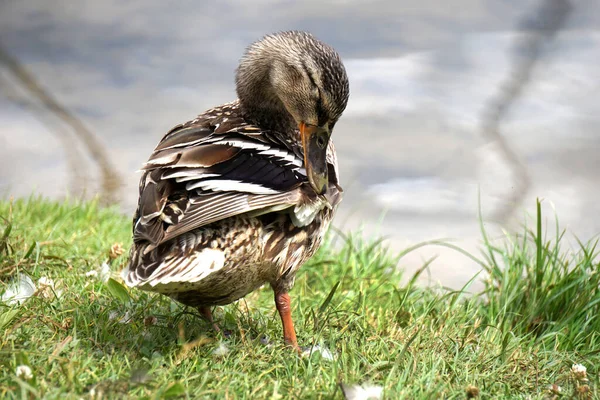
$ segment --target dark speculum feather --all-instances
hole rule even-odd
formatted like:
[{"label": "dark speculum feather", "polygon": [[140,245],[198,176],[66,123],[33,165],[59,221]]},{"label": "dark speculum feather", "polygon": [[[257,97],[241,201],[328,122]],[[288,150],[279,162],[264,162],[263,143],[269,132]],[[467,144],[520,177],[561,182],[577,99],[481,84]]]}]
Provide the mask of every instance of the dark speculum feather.
[{"label": "dark speculum feather", "polygon": [[286,190],[305,180],[289,168],[290,163],[277,159],[256,156],[254,152],[244,150],[232,160],[214,166],[207,171],[210,173],[219,174],[222,179],[238,180],[244,182],[259,184],[275,190]]}]

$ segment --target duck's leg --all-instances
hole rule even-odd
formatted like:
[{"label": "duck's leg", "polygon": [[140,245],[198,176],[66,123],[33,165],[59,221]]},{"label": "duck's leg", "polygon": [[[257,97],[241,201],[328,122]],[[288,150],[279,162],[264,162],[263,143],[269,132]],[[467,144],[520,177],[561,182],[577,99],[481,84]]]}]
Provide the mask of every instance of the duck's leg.
[{"label": "duck's leg", "polygon": [[276,307],[282,320],[284,341],[288,346],[292,347],[296,351],[300,352],[300,349],[297,343],[297,339],[291,314],[291,300],[289,294],[286,292],[279,292],[275,291],[275,299]]},{"label": "duck's leg", "polygon": [[202,316],[209,322],[210,322],[213,328],[216,332],[220,332],[220,330],[219,326],[215,323],[212,315],[211,308],[206,306],[202,306],[198,308],[198,309]]}]

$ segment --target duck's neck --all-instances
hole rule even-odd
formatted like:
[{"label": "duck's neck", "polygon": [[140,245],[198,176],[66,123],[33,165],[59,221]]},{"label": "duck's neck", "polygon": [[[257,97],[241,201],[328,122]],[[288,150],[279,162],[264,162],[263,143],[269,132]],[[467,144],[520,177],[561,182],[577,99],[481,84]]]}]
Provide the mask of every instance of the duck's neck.
[{"label": "duck's neck", "polygon": [[246,63],[242,62],[237,72],[236,79],[236,84],[238,97],[246,118],[262,129],[275,131],[292,134],[296,127],[296,123],[285,107],[276,92],[271,82],[270,75],[272,64],[266,62],[266,60],[254,59],[252,63]]},{"label": "duck's neck", "polygon": [[244,112],[245,118],[255,125],[264,130],[275,131],[291,135],[296,128],[295,122],[282,104],[257,104],[256,101],[246,102],[240,98],[240,103]]}]

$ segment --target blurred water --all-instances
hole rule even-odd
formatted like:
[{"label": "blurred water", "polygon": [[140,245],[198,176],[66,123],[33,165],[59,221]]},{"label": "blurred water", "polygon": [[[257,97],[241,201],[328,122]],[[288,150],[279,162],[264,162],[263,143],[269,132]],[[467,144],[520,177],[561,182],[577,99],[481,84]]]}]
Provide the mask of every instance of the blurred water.
[{"label": "blurred water", "polygon": [[[351,83],[351,100],[334,133],[346,195],[335,225],[345,230],[363,227],[368,235],[386,235],[395,250],[426,239],[453,238],[468,249],[476,251],[479,235],[477,217],[479,200],[485,216],[509,202],[518,181],[504,154],[480,128],[486,109],[506,84],[514,63],[515,46],[528,36],[513,29],[539,4],[533,1],[389,1],[279,2],[271,1],[179,2],[175,4],[153,1],[66,2],[25,1],[0,3],[0,44],[32,73],[40,83],[94,132],[119,172],[123,185],[119,193],[124,212],[132,212],[137,198],[137,170],[166,131],[210,107],[234,99],[233,70],[246,45],[268,32],[290,29],[308,30],[338,49],[346,65]],[[532,182],[524,202],[525,211],[533,209],[535,196],[544,198],[546,206],[554,205],[562,225],[585,241],[600,232],[600,207],[596,199],[600,193],[600,134],[600,7],[592,0],[575,1],[563,30],[545,44],[527,85],[500,124],[500,132],[523,163]],[[24,197],[34,190],[59,199],[71,188],[84,186],[87,196],[99,191],[100,175],[92,156],[70,128],[42,108],[7,68],[0,68],[0,194]],[[431,280],[455,287],[465,283],[478,268],[456,253],[431,246],[402,260],[401,266],[412,272],[431,256],[440,256],[431,266]],[[523,217],[521,207],[514,218],[501,224],[485,223],[496,234],[501,227],[513,229]]]}]

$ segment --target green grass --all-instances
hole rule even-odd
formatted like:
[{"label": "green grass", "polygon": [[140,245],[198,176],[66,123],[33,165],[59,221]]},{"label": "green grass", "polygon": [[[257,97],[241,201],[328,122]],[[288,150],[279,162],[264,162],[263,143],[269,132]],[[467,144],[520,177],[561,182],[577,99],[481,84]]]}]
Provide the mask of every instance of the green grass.
[{"label": "green grass", "polygon": [[[57,203],[37,198],[0,203],[0,291],[22,272],[37,282],[42,276],[54,280],[55,290],[40,290],[22,305],[0,305],[0,398],[210,398],[283,399],[344,398],[338,383],[382,385],[385,399],[465,398],[477,395],[481,398],[598,398],[600,363],[600,276],[595,243],[582,244],[578,253],[561,249],[563,233],[558,229],[547,239],[540,214],[533,230],[492,242],[484,235],[481,255],[472,256],[487,270],[481,294],[419,288],[415,278],[400,286],[400,273],[394,269],[398,262],[379,242],[362,240],[360,236],[331,234],[330,242],[300,271],[291,297],[300,345],[318,344],[331,350],[336,357],[332,362],[318,352],[301,358],[282,346],[280,322],[273,305],[271,289],[264,288],[248,296],[244,301],[215,310],[218,323],[231,333],[230,337],[214,334],[194,310],[187,309],[161,296],[122,288],[118,271],[124,266],[128,252],[112,260],[108,253],[114,243],[130,244],[130,219],[93,203]],[[106,283],[86,273],[99,267],[109,261],[113,279]],[[570,371],[573,363],[586,365],[588,381]],[[18,365],[31,366],[33,379],[15,376]],[[552,383],[562,387],[562,395],[554,397],[547,389]],[[212,353],[223,342],[230,351],[221,357]]]}]

